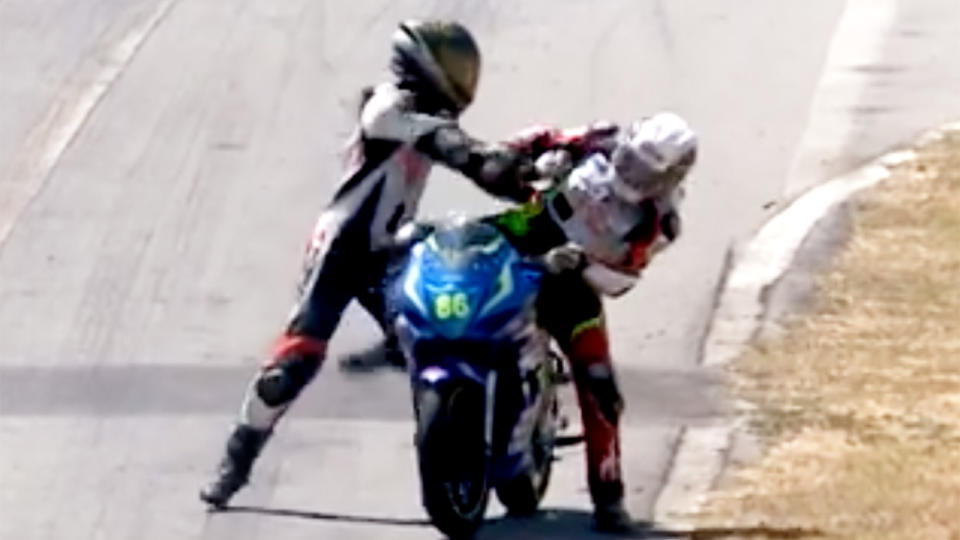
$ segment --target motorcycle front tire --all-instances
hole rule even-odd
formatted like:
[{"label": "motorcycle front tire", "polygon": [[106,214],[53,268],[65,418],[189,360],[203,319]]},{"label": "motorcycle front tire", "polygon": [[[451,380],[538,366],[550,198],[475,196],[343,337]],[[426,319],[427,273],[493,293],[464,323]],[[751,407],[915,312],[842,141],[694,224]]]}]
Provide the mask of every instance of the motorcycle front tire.
[{"label": "motorcycle front tire", "polygon": [[417,448],[423,504],[434,526],[454,540],[470,538],[482,523],[489,499],[488,468],[483,431],[483,394],[472,388],[460,387],[441,392],[433,388],[421,388],[416,391]]}]

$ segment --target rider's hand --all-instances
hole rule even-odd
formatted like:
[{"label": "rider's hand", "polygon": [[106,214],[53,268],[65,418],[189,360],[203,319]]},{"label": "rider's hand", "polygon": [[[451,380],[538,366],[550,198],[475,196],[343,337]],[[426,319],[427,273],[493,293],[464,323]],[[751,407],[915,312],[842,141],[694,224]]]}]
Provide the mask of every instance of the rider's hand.
[{"label": "rider's hand", "polygon": [[505,146],[496,146],[487,152],[481,173],[484,183],[493,194],[520,202],[525,202],[530,199],[534,191],[530,183],[539,178],[534,162],[523,153]]},{"label": "rider's hand", "polygon": [[535,162],[535,171],[539,177],[546,178],[558,179],[566,175],[573,167],[572,155],[566,150],[560,149],[547,152],[540,155]]},{"label": "rider's hand", "polygon": [[586,256],[582,248],[578,244],[569,243],[552,249],[545,254],[543,258],[545,264],[549,271],[553,273],[560,273],[581,270],[587,264]]},{"label": "rider's hand", "polygon": [[596,291],[604,296],[613,297],[621,296],[633,288],[639,278],[639,270],[629,270],[621,268],[614,268],[607,265],[596,263],[592,263],[586,265],[582,272],[584,280]]}]

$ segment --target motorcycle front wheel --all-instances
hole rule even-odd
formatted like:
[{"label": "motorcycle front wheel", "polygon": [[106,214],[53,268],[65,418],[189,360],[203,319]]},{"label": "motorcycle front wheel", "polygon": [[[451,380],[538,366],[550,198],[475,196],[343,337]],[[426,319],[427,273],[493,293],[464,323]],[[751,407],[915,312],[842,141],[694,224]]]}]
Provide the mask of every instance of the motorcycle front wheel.
[{"label": "motorcycle front wheel", "polygon": [[435,527],[453,539],[470,538],[482,523],[489,499],[488,462],[484,437],[484,395],[481,388],[460,386],[440,391],[434,388],[418,388],[415,396],[417,429],[417,447],[423,504]]}]

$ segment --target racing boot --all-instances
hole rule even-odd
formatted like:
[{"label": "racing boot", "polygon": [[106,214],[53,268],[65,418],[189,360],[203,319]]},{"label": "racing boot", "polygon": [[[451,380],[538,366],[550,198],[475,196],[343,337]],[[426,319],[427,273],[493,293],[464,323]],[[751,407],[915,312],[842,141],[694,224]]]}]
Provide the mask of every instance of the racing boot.
[{"label": "racing boot", "polygon": [[613,480],[600,480],[591,474],[589,480],[591,496],[594,504],[594,511],[592,523],[593,528],[599,532],[610,533],[626,533],[633,530],[633,522],[624,505],[624,490],[623,483],[619,479]]},{"label": "racing boot", "polygon": [[350,373],[365,373],[385,368],[389,368],[402,370],[406,369],[406,360],[399,346],[396,336],[391,334],[379,342],[366,349],[347,354],[338,360],[339,370]]},{"label": "racing boot", "polygon": [[625,508],[622,499],[618,501],[595,506],[592,525],[596,531],[606,533],[627,533],[632,531],[634,527],[631,517]]},{"label": "racing boot", "polygon": [[234,429],[227,442],[225,454],[218,467],[217,477],[200,491],[200,499],[215,509],[223,509],[231,497],[242,487],[246,484],[253,464],[273,430],[260,430],[246,425],[238,424]]}]

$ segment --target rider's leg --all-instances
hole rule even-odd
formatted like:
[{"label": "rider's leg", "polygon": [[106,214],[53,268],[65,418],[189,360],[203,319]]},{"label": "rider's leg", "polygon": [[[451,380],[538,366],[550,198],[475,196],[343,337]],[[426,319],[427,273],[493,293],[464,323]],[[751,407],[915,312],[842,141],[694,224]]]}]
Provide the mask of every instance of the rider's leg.
[{"label": "rider's leg", "polygon": [[275,425],[304,388],[314,377],[325,358],[327,343],[353,295],[355,275],[351,276],[350,265],[363,258],[363,254],[349,259],[336,250],[330,250],[325,256],[316,258],[301,287],[301,296],[284,333],[277,341],[270,360],[257,372],[246,393],[239,418],[232,430],[214,480],[200,492],[201,499],[214,506],[221,507],[247,482],[253,464],[273,430]]},{"label": "rider's leg", "polygon": [[[399,275],[385,272],[382,277],[372,279],[373,286],[364,288],[357,296],[357,301],[375,321],[383,332],[383,338],[370,346],[360,350],[349,352],[338,360],[339,369],[350,372],[367,372],[382,368],[391,368],[402,369],[406,367],[406,363],[391,322],[393,318],[388,312],[386,297],[388,293],[387,289]],[[387,253],[377,256],[385,261],[382,267],[386,268],[390,264]]]},{"label": "rider's leg", "polygon": [[623,402],[616,380],[609,354],[609,347],[606,331],[601,318],[586,323],[588,327],[579,329],[563,347],[571,363],[574,382],[576,387],[587,447],[588,483],[595,508],[595,523],[599,529],[619,530],[629,525],[629,518],[623,506],[624,488],[622,477],[619,423],[623,408]]},{"label": "rider's leg", "polygon": [[601,299],[576,273],[548,277],[541,294],[539,310],[547,315],[543,323],[560,345],[570,362],[579,402],[586,443],[588,485],[595,508],[595,526],[602,530],[622,531],[630,526],[630,519],[623,505],[624,492],[620,456],[619,422],[623,407],[623,401],[618,388],[610,355]]}]

